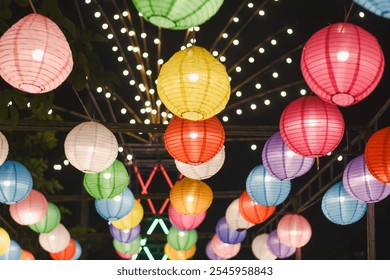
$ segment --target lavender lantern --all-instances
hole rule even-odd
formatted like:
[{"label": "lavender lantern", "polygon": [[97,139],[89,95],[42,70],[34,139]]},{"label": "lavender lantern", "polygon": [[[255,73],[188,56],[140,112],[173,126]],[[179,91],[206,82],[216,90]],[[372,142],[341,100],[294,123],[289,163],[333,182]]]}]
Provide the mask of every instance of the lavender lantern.
[{"label": "lavender lantern", "polygon": [[120,242],[125,243],[129,243],[135,240],[140,233],[141,229],[141,228],[140,224],[132,228],[123,230],[117,228],[110,224],[109,227],[110,232],[112,237]]},{"label": "lavender lantern", "polygon": [[378,202],[384,199],[390,195],[390,187],[383,183],[377,180],[370,172],[367,167],[365,162],[364,155],[360,155],[349,162],[344,171],[343,176],[343,184],[346,190],[350,196],[360,201],[368,203],[373,203]]},{"label": "lavender lantern", "polygon": [[211,260],[224,260],[226,259],[221,257],[217,255],[216,255],[212,248],[211,243],[211,241],[209,241],[206,246],[205,252],[206,252],[207,257]]},{"label": "lavender lantern", "polygon": [[216,232],[221,241],[228,244],[235,244],[240,243],[245,239],[247,232],[246,230],[239,231],[229,226],[227,222],[225,217],[221,217],[223,218],[220,218],[216,226]]},{"label": "lavender lantern", "polygon": [[275,132],[267,141],[262,151],[262,161],[265,169],[274,177],[280,180],[290,180],[297,177],[301,176],[308,172],[312,167],[314,163],[315,158],[304,157],[304,156],[297,154],[290,149],[288,147],[284,142],[279,132]]},{"label": "lavender lantern", "polygon": [[269,235],[267,239],[267,244],[270,251],[277,257],[281,259],[283,259],[287,258],[291,256],[296,252],[296,248],[287,246],[282,243],[279,238],[276,229],[269,234]]}]

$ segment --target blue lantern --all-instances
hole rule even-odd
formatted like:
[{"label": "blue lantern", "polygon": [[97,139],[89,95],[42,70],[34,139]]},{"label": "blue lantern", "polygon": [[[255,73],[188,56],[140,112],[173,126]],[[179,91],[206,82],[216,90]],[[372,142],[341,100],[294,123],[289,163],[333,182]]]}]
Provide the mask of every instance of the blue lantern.
[{"label": "blue lantern", "polygon": [[388,0],[354,0],[357,4],[371,12],[379,16],[390,19],[390,1]]},{"label": "blue lantern", "polygon": [[134,205],[134,196],[130,189],[126,188],[122,193],[118,195],[111,199],[107,199],[95,200],[95,207],[99,215],[108,221],[113,221],[118,220],[125,216],[133,209]]},{"label": "blue lantern", "polygon": [[239,231],[230,227],[227,223],[225,217],[221,217],[223,218],[220,218],[216,226],[216,232],[220,240],[225,243],[230,244],[235,244],[240,243],[245,239],[247,232],[246,230]]},{"label": "blue lantern", "polygon": [[348,225],[356,222],[362,218],[366,211],[367,203],[357,200],[351,197],[344,188],[343,184],[340,180],[330,188],[324,195],[322,199],[322,203],[321,207],[324,214],[327,219],[336,224],[343,225]]},{"label": "blue lantern", "polygon": [[76,250],[72,258],[70,259],[73,260],[78,260],[80,257],[82,253],[82,248],[80,244],[77,240],[73,239],[74,242],[76,246]]},{"label": "blue lantern", "polygon": [[20,260],[22,252],[20,245],[15,241],[11,239],[10,242],[10,246],[8,250],[0,256],[0,260]]},{"label": "blue lantern", "polygon": [[280,180],[275,178],[269,174],[266,170],[263,165],[258,165],[251,171],[246,180],[246,190],[252,199],[259,204],[266,206],[275,206],[281,204],[286,199],[290,192],[291,188],[291,180]]},{"label": "blue lantern", "polygon": [[132,228],[123,230],[117,228],[111,224],[110,223],[109,228],[110,232],[112,237],[120,242],[125,243],[129,243],[135,240],[138,236],[140,234],[141,228],[140,224]]},{"label": "blue lantern", "polygon": [[28,196],[32,189],[33,183],[31,175],[27,168],[18,162],[9,160],[6,160],[0,167],[0,202],[6,204],[14,204],[22,200]]}]

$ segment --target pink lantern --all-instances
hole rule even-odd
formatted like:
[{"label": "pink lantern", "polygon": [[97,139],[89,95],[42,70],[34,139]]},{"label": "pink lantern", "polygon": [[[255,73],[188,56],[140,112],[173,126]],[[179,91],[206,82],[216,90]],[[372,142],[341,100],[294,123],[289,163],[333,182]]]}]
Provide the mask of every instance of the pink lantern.
[{"label": "pink lantern", "polygon": [[229,259],[235,257],[239,252],[241,248],[241,243],[231,244],[225,243],[220,240],[217,234],[214,234],[214,235],[211,240],[211,245],[212,249],[216,255],[224,259]]},{"label": "pink lantern", "polygon": [[301,69],[304,78],[311,90],[321,98],[329,103],[341,106],[350,106],[360,101],[368,96],[375,88],[381,79],[384,69],[384,56],[381,48],[376,38],[368,32],[356,25],[344,22],[330,25],[317,31],[306,43],[301,57]]},{"label": "pink lantern", "polygon": [[44,93],[53,90],[63,83],[65,79],[69,76],[73,66],[73,60],[71,51],[68,43],[64,35],[58,26],[49,18],[39,14],[34,13],[24,17],[8,29],[3,35],[0,40],[0,74],[4,80],[12,86],[22,91],[35,94]]},{"label": "pink lantern", "polygon": [[172,225],[181,230],[185,230],[186,231],[191,230],[196,228],[202,223],[206,216],[206,211],[203,212],[199,214],[193,215],[186,215],[179,212],[170,204],[168,210],[168,215]]},{"label": "pink lantern", "polygon": [[63,250],[68,246],[71,239],[69,231],[68,231],[64,225],[60,223],[54,230],[48,233],[40,233],[39,236],[39,243],[44,250],[50,253],[57,253]]},{"label": "pink lantern", "polygon": [[340,111],[337,107],[326,102],[315,96],[305,96],[297,99],[290,103],[284,110],[280,119],[280,132],[283,140],[290,149],[296,153],[308,157],[320,157],[325,155],[334,150],[342,140],[345,126],[343,117]]},{"label": "pink lantern", "polygon": [[38,191],[33,189],[26,198],[19,202],[15,204],[10,205],[9,209],[11,217],[15,220],[14,221],[21,225],[30,225],[35,224],[42,220],[45,216],[48,210],[48,203],[44,195]]},{"label": "pink lantern", "polygon": [[312,233],[311,227],[309,223],[306,218],[300,215],[296,214],[285,214],[279,222],[277,228],[277,234],[281,242],[285,245],[289,247],[301,248],[308,243],[311,237]]}]

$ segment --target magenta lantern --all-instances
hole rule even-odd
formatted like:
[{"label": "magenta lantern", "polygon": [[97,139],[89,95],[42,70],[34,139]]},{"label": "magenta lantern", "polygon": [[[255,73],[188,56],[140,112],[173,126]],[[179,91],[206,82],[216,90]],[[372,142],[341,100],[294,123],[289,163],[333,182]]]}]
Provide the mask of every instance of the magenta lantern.
[{"label": "magenta lantern", "polygon": [[301,60],[301,68],[303,76],[308,85],[314,93],[324,100],[332,104],[340,106],[350,106],[366,98],[375,88],[381,79],[384,69],[384,56],[380,45],[375,37],[365,30],[356,25],[344,22],[333,24],[319,30],[308,40],[303,49]]},{"label": "magenta lantern", "polygon": [[285,245],[289,247],[301,248],[308,243],[311,237],[312,233],[311,227],[309,223],[306,218],[301,215],[297,214],[285,214],[279,222],[277,226],[277,234],[281,242]]},{"label": "magenta lantern", "polygon": [[241,243],[231,244],[225,243],[221,241],[217,234],[214,234],[214,235],[211,240],[211,245],[212,249],[216,255],[225,259],[229,259],[235,257],[239,252],[241,248]]},{"label": "magenta lantern", "polygon": [[172,225],[181,230],[186,230],[186,231],[194,229],[198,227],[204,220],[206,216],[206,211],[203,212],[199,214],[193,215],[186,215],[179,212],[170,204],[168,210],[168,214],[170,221]]},{"label": "magenta lantern", "polygon": [[309,171],[312,167],[314,163],[315,159],[314,158],[306,157],[300,155],[290,150],[281,137],[280,132],[276,132],[266,142],[262,151],[262,160],[264,167],[268,172],[272,176],[280,180],[290,180],[303,175]]},{"label": "magenta lantern", "polygon": [[9,209],[11,217],[15,220],[14,221],[21,225],[30,225],[35,224],[42,220],[45,216],[48,210],[48,203],[44,195],[38,191],[33,189],[27,197],[23,200],[15,204],[10,205]]},{"label": "magenta lantern", "polygon": [[337,106],[328,103],[315,96],[306,96],[297,99],[290,103],[284,110],[280,119],[280,132],[283,140],[290,149],[296,153],[308,157],[319,157],[324,156],[335,149],[343,138],[345,126],[343,117]]},{"label": "magenta lantern", "polygon": [[268,235],[267,242],[268,247],[271,252],[277,257],[281,259],[283,259],[287,258],[291,256],[296,252],[296,248],[294,247],[289,247],[283,244],[280,240],[277,233],[277,230],[274,230]]},{"label": "magenta lantern", "polygon": [[390,187],[374,178],[368,169],[365,163],[364,155],[360,155],[349,162],[344,171],[343,176],[343,184],[345,189],[351,197],[364,202],[369,203],[373,203],[378,202],[384,199],[390,195]]}]

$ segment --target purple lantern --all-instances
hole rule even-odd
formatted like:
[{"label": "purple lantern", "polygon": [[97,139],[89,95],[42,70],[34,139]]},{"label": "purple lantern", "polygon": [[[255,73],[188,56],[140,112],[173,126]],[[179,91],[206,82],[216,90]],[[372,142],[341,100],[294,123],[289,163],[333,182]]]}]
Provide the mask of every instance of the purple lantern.
[{"label": "purple lantern", "polygon": [[247,231],[245,230],[239,231],[230,227],[227,222],[225,217],[221,217],[223,218],[220,218],[216,226],[216,232],[220,240],[225,243],[230,244],[234,244],[241,243],[246,237]]},{"label": "purple lantern", "polygon": [[209,241],[206,246],[205,252],[206,252],[207,257],[211,260],[225,260],[225,259],[215,254],[215,253],[212,248],[211,243],[211,241]]},{"label": "purple lantern", "polygon": [[296,252],[296,248],[287,246],[282,243],[279,238],[276,229],[269,234],[269,235],[267,239],[267,244],[270,251],[276,256],[281,259],[283,259],[287,258],[291,256]]},{"label": "purple lantern", "polygon": [[129,243],[135,240],[138,236],[140,234],[141,228],[140,224],[132,228],[123,230],[117,228],[110,224],[109,227],[110,232],[113,238],[123,243]]},{"label": "purple lantern", "polygon": [[280,180],[290,180],[297,177],[301,176],[308,172],[312,167],[315,161],[315,158],[304,157],[304,156],[297,154],[290,149],[288,147],[284,142],[279,132],[275,132],[267,141],[262,151],[262,161],[265,169],[274,177]]},{"label": "purple lantern", "polygon": [[344,171],[343,176],[343,184],[346,190],[351,197],[363,202],[369,203],[373,203],[378,202],[384,199],[390,195],[390,187],[385,184],[377,180],[370,172],[367,167],[365,162],[364,155],[360,155],[349,162]]}]

